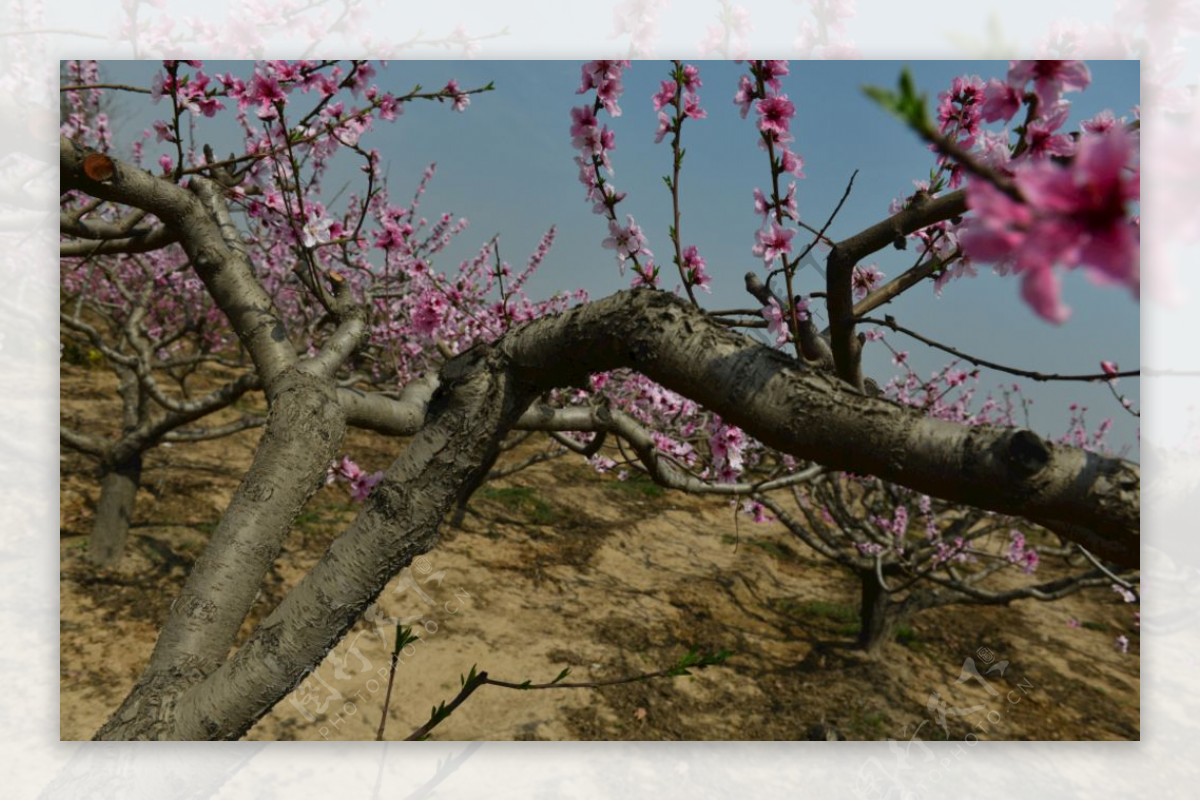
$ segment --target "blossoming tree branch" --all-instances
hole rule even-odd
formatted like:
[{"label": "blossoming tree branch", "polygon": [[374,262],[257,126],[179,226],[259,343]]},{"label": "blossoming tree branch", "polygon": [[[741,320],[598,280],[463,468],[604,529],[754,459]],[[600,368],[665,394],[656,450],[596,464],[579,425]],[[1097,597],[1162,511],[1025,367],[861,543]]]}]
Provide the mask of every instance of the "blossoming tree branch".
[{"label": "blossoming tree branch", "polygon": [[[910,80],[876,98],[929,141],[937,159],[929,181],[862,231],[835,239],[837,208],[823,220],[802,220],[795,202],[804,167],[783,79],[797,78],[785,62],[754,61],[730,94],[763,152],[766,183],[750,200],[761,222],[746,244],[763,268],[738,279],[711,269],[681,228],[688,173],[682,140],[705,116],[698,68],[676,62],[654,96],[673,212],[664,263],[655,262],[648,233],[624,209],[611,165],[627,61],[586,63],[569,127],[584,192],[604,221],[600,247],[611,249],[635,287],[594,302],[579,291],[531,301],[524,288],[553,245],[552,226],[520,272],[501,259],[495,237],[452,270],[438,267],[435,259],[466,226],[450,214],[426,218],[417,211],[432,166],[406,200],[395,200],[370,135],[420,103],[464,111],[491,86],[384,91],[369,62],[262,62],[241,75],[209,73],[201,62],[170,62],[148,88],[109,85],[89,65],[69,78],[60,150],[64,279],[78,303],[64,306],[64,326],[125,367],[129,393],[160,394],[167,416],[183,401],[168,397],[155,373],[216,353],[239,373],[221,397],[168,425],[129,418],[146,448],[240,392],[261,386],[270,408],[253,462],[170,612],[145,672],[97,738],[237,739],[315,667],[404,565],[435,546],[442,521],[485,480],[511,430],[545,431],[604,470],[636,466],[668,486],[747,499],[748,514],[788,514],[770,492],[785,491],[818,519],[833,520],[835,473],[870,476],[913,494],[927,532],[909,531],[906,501],[890,494],[874,514],[875,528],[836,535],[814,524],[812,541],[834,554],[846,550],[887,575],[961,572],[966,558],[1030,566],[1025,539],[990,549],[949,510],[963,505],[1039,525],[1088,554],[1096,567],[1079,581],[1110,582],[1138,563],[1139,467],[1101,452],[1088,437],[1050,441],[1019,425],[1001,405],[971,412],[968,373],[948,367],[938,382],[876,381],[862,374],[861,348],[883,330],[860,331],[868,314],[915,287],[967,275],[981,262],[1015,275],[1036,314],[1058,323],[1067,319],[1056,271],[1077,266],[1137,291],[1137,124],[1101,115],[1075,134],[1062,133],[1064,92],[1087,87],[1087,67],[1071,62],[1016,63],[1002,79],[963,78],[942,96],[934,124]],[[246,640],[237,634],[297,514],[331,475],[351,481],[363,504],[354,522]],[[118,159],[99,97],[121,91],[160,103],[167,113],[147,133],[166,149],[148,169],[142,140]],[[347,425],[411,438],[399,458],[378,476],[365,473],[341,449]],[[730,279],[742,282],[756,303],[749,311],[706,311],[697,291]],[[189,132],[200,117],[225,118],[242,141],[240,151],[221,158]],[[879,250],[911,244],[921,253],[914,267],[887,283],[864,261]],[[324,185],[337,158],[357,161],[362,180],[336,204]],[[828,285],[806,293],[796,275],[801,259],[815,251],[826,257]],[[1113,382],[1118,369],[1108,366],[1084,380]],[[1016,123],[1012,130],[984,131],[983,121]],[[769,344],[738,330],[767,330]],[[658,289],[668,273],[676,291]]]}]

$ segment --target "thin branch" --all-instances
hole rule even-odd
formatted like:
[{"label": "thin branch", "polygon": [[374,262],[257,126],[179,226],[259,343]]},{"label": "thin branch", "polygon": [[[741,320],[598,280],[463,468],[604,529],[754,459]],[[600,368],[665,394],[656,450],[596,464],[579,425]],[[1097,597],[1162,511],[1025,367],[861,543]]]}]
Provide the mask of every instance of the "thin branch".
[{"label": "thin branch", "polygon": [[898,324],[888,315],[882,320],[866,317],[858,318],[856,322],[883,326],[911,337],[925,344],[981,367],[984,367],[1041,382],[1052,381],[1079,381],[1084,382],[1107,381],[1120,377],[1136,377],[1140,375],[1140,370],[1123,371],[1110,374],[1106,373],[1092,374],[1069,374],[1047,373],[1011,367],[967,354],[957,349],[928,338]]},{"label": "thin branch", "polygon": [[828,229],[842,208],[851,193],[854,181],[858,173],[858,169],[855,169],[848,182],[841,198],[824,224],[816,234],[813,240],[795,259],[795,263],[799,263],[814,249],[817,244],[825,238],[825,233]]},{"label": "thin branch", "polygon": [[459,677],[463,688],[448,704],[444,702],[433,709],[429,720],[404,739],[411,741],[426,739],[431,731],[445,719],[479,688],[488,685],[517,690],[572,689],[593,689],[647,681],[659,678],[691,675],[690,668],[700,669],[721,664],[732,654],[728,650],[723,650],[711,655],[704,655],[693,649],[670,668],[615,679],[586,682],[562,682],[569,672],[569,668],[565,669],[552,681],[533,685],[529,680],[520,683],[491,679],[486,671],[476,672],[474,665],[466,677]]},{"label": "thin branch", "polygon": [[104,83],[95,83],[91,84],[77,84],[60,86],[60,92],[91,90],[102,89],[109,89],[146,94],[152,94],[151,89],[126,84]]}]

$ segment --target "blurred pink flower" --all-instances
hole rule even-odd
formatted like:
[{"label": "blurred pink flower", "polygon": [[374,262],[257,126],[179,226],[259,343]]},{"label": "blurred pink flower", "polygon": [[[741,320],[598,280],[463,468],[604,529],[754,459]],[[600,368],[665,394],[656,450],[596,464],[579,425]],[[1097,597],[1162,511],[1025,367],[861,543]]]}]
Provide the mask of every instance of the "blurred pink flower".
[{"label": "blurred pink flower", "polygon": [[1070,268],[1080,265],[1088,266],[1092,277],[1103,282],[1124,284],[1137,295],[1139,282],[1139,236],[1128,205],[1140,197],[1136,141],[1119,125],[1103,134],[1083,134],[1071,163],[1064,167],[1048,159],[1024,164],[1015,169],[1014,182],[1025,202],[1018,202],[985,180],[974,178],[968,181],[967,201],[975,216],[965,225],[960,241],[965,252],[974,260],[997,263],[1001,273],[1010,270],[1022,275],[1022,296],[1042,318],[1061,324],[1070,313],[1059,297],[1059,280],[1052,268],[1057,264]]},{"label": "blurred pink flower", "polygon": [[1063,92],[1069,90],[1082,90],[1087,88],[1091,81],[1090,71],[1084,62],[1068,60],[1038,60],[1034,61],[1011,61],[1008,76],[1008,82],[1019,89],[1023,88],[1030,80],[1034,81],[1034,90],[1039,102],[1038,111],[1039,116],[1058,102]]}]

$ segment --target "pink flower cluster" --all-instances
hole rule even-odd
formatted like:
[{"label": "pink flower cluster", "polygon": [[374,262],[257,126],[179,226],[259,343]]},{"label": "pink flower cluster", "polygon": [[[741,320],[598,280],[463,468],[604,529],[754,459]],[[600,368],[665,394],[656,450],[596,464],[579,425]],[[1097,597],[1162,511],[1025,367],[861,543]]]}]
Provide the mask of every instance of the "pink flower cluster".
[{"label": "pink flower cluster", "polygon": [[743,452],[747,444],[744,432],[738,427],[725,424],[718,416],[714,415],[710,424],[709,450],[712,456],[712,468],[717,481],[723,483],[731,483],[737,480],[744,468],[744,457]]},{"label": "pink flower cluster", "polygon": [[[790,128],[796,111],[794,103],[782,91],[781,78],[789,73],[789,65],[785,60],[749,61],[749,73],[741,75],[734,101],[744,119],[753,107],[756,112],[760,146],[767,152],[770,162],[771,187],[769,195],[756,187],[753,192],[755,212],[763,217],[750,252],[763,260],[766,267],[778,258],[790,284],[792,272],[796,267],[788,261],[795,232],[785,225],[785,220],[799,220],[795,197],[795,182],[790,182],[786,193],[781,192],[780,179],[785,173],[803,179],[803,160],[790,148],[794,138]],[[763,315],[771,325],[778,308],[763,308]],[[779,340],[780,332],[777,323],[773,331]]]},{"label": "pink flower cluster", "polygon": [[1010,537],[1011,541],[1008,549],[1007,558],[1010,563],[1021,566],[1024,572],[1028,574],[1035,572],[1040,562],[1040,558],[1035,548],[1027,544],[1023,533],[1015,529],[1010,531]]},{"label": "pink flower cluster", "polygon": [[856,300],[861,300],[871,293],[885,277],[875,264],[870,265],[857,265],[853,268],[852,277],[852,289]]},{"label": "pink flower cluster", "polygon": [[795,106],[782,91],[780,78],[790,73],[787,61],[751,61],[750,66],[750,75],[741,75],[734,101],[744,119],[753,105],[758,116],[758,127],[761,137],[760,146],[774,154],[773,172],[778,173],[792,173],[798,178],[803,178],[803,160],[788,147],[794,139],[790,130],[791,122],[795,115]]},{"label": "pink flower cluster", "polygon": [[[684,118],[701,119],[707,117],[707,112],[700,107],[698,90],[702,83],[699,77],[699,69],[693,65],[684,65],[678,71],[677,80],[673,79],[665,80],[661,82],[659,91],[652,96],[652,102],[658,114],[658,126],[655,136],[655,142],[659,143],[668,134],[678,134]],[[665,111],[668,107],[676,109],[673,115]]]},{"label": "pink flower cluster", "polygon": [[[994,78],[986,83],[974,76],[955,78],[950,91],[940,94],[938,112],[939,132],[1011,182],[1011,190],[976,174],[967,179],[967,201],[975,215],[956,230],[942,223],[936,231],[922,231],[928,244],[935,235],[945,239],[937,254],[942,257],[958,243],[967,257],[958,273],[970,271],[970,260],[993,262],[1001,274],[1014,273],[1022,276],[1022,296],[1041,318],[1059,324],[1070,314],[1060,297],[1060,279],[1053,268],[1085,266],[1095,280],[1124,285],[1137,295],[1139,280],[1139,233],[1133,207],[1139,197],[1138,139],[1107,111],[1084,123],[1082,132],[1072,135],[1061,130],[1069,115],[1069,103],[1061,98],[1065,92],[1085,89],[1092,79],[1086,65],[1077,61],[1013,61],[1004,81]],[[1010,147],[1007,134],[983,131],[982,122],[1010,122],[1027,103],[1026,120],[1015,128],[1019,139]],[[963,179],[963,167],[941,156],[941,169],[950,171],[949,186],[956,187]],[[938,289],[953,273],[938,275]]]},{"label": "pink flower cluster", "polygon": [[[786,343],[791,335],[790,324],[785,312],[780,306],[775,297],[771,297],[769,303],[761,309],[761,314],[768,324],[768,331],[776,338],[774,343],[777,347]],[[806,298],[797,298],[795,311],[797,322],[804,322],[809,318],[808,305]]]},{"label": "pink flower cluster", "polygon": [[[646,245],[645,237],[632,215],[626,215],[626,224],[621,226],[616,211],[617,205],[625,198],[625,194],[617,191],[610,182],[614,171],[608,153],[615,148],[615,134],[605,125],[601,125],[598,116],[602,108],[615,118],[621,114],[618,101],[623,90],[622,75],[631,62],[624,60],[598,60],[585,63],[581,69],[581,83],[576,92],[580,94],[595,91],[596,97],[592,104],[574,108],[570,110],[572,144],[579,151],[574,159],[579,169],[579,179],[587,191],[587,199],[594,202],[593,211],[608,219],[609,236],[603,241],[603,246],[616,251],[618,263],[623,275],[626,262],[632,259],[635,275],[633,285],[657,286],[659,269],[650,260],[654,256]],[[648,260],[644,266],[638,256]]]},{"label": "pink flower cluster", "polygon": [[382,479],[384,474],[381,470],[368,474],[348,456],[343,456],[340,460],[332,463],[327,470],[326,485],[331,484],[339,480],[345,480],[350,484],[351,498],[357,502],[363,502]]}]

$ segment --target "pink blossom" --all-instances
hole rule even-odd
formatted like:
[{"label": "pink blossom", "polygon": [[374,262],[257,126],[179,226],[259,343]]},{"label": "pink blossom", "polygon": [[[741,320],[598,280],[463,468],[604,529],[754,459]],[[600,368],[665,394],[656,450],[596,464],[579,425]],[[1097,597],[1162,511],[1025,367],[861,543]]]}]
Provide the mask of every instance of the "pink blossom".
[{"label": "pink blossom", "polygon": [[884,274],[874,265],[858,266],[856,265],[853,270],[852,279],[852,287],[856,301],[866,297],[878,284],[884,278]]},{"label": "pink blossom", "polygon": [[781,173],[789,173],[798,178],[805,178],[803,170],[804,163],[802,158],[791,150],[783,147],[779,155],[779,169]]},{"label": "pink blossom", "polygon": [[767,216],[771,213],[772,203],[763,193],[760,188],[756,187],[753,190],[754,206],[755,212],[761,215],[765,224]]},{"label": "pink blossom", "polygon": [[611,171],[611,167],[608,157],[608,152],[615,149],[615,133],[606,126],[601,128],[593,126],[585,130],[580,140],[579,149],[599,158],[603,165]]},{"label": "pink blossom", "polygon": [[572,122],[570,133],[573,138],[573,143],[576,148],[581,148],[584,134],[599,124],[593,107],[589,105],[569,109]]},{"label": "pink blossom", "polygon": [[683,66],[683,86],[685,91],[693,94],[702,86],[702,82],[699,76],[699,70],[696,66],[688,64]]},{"label": "pink blossom", "polygon": [[790,181],[785,196],[781,202],[781,211],[787,216],[794,220],[799,220],[798,209],[796,199],[796,181]]},{"label": "pink blossom", "polygon": [[1012,118],[1020,108],[1022,101],[1022,95],[1020,89],[1007,82],[1003,82],[994,78],[989,80],[985,90],[985,98],[981,111],[983,120],[987,122],[1002,120],[1006,122]]},{"label": "pink blossom", "polygon": [[762,308],[761,313],[768,324],[768,331],[775,336],[775,346],[781,346],[787,342],[790,335],[789,328],[783,316],[783,312],[775,298],[771,296],[769,304]]},{"label": "pink blossom", "polygon": [[[659,268],[650,260],[642,269],[635,269],[633,277],[631,281],[631,288],[637,288],[641,287],[652,288],[657,288],[659,284]],[[649,251],[644,251],[647,255]]]},{"label": "pink blossom", "polygon": [[426,293],[418,302],[412,314],[412,321],[414,330],[423,335],[429,336],[443,323],[446,306],[445,298],[439,293],[434,290]]},{"label": "pink blossom", "polygon": [[775,223],[771,223],[770,227],[761,229],[756,232],[756,243],[752,248],[752,253],[762,258],[765,263],[769,263],[779,256],[790,253],[791,249],[791,240],[795,231],[786,229]]},{"label": "pink blossom", "polygon": [[789,74],[789,63],[785,60],[768,60],[755,62],[758,74],[768,86],[777,91],[781,88],[780,78]]},{"label": "pink blossom", "polygon": [[1117,364],[1115,362],[1107,361],[1101,361],[1100,365],[1103,371],[1106,375],[1113,376],[1117,374],[1119,369]]},{"label": "pink blossom", "polygon": [[1129,641],[1128,637],[1122,634],[1123,635],[1118,635],[1115,641],[1115,647],[1122,653],[1128,653],[1129,645]]},{"label": "pink blossom", "polygon": [[752,516],[754,523],[761,523],[770,522],[775,519],[766,513],[764,505],[756,501],[747,500],[742,502],[741,511]]},{"label": "pink blossom", "polygon": [[[383,229],[376,237],[374,241],[374,246],[385,250],[392,249],[396,249],[405,252],[409,249],[405,233],[402,227],[390,222],[385,224]],[[408,226],[411,231],[411,226]]]},{"label": "pink blossom", "polygon": [[347,456],[343,456],[340,461],[334,461],[327,470],[326,483],[331,485],[340,477],[348,481],[350,485],[352,499],[358,502],[364,501],[373,489],[384,478],[384,473],[380,471],[368,474],[351,459]]},{"label": "pink blossom", "polygon": [[860,555],[865,556],[874,556],[882,553],[884,549],[883,546],[877,543],[864,543],[860,542],[854,544]]},{"label": "pink blossom", "polygon": [[693,119],[703,119],[707,117],[707,112],[699,106],[700,101],[698,96],[694,94],[690,94],[684,97],[684,114]]},{"label": "pink blossom", "polygon": [[1062,102],[1029,123],[1026,129],[1025,139],[1028,146],[1027,153],[1031,158],[1051,156],[1069,156],[1074,152],[1075,142],[1069,135],[1055,133],[1067,119],[1070,104]]},{"label": "pink blossom", "polygon": [[365,501],[377,484],[383,479],[384,475],[382,471],[363,476],[355,480],[351,481],[351,496],[354,501],[361,502]]},{"label": "pink blossom", "polygon": [[1063,91],[1086,89],[1092,79],[1085,62],[1065,60],[1039,60],[1037,61],[1011,61],[1008,73],[1008,82],[1018,88],[1023,88],[1030,80],[1034,81],[1034,90],[1039,102],[1038,110],[1039,114],[1057,103]]},{"label": "pink blossom", "polygon": [[1035,572],[1040,560],[1036,550],[1027,546],[1024,534],[1017,529],[1010,531],[1011,541],[1007,557],[1009,562],[1020,565],[1025,573],[1031,573]]},{"label": "pink blossom", "polygon": [[973,143],[981,121],[981,113],[985,92],[983,80],[976,76],[958,76],[953,79],[951,89],[939,94],[938,117],[940,130],[944,133],[950,135],[968,147]]},{"label": "pink blossom", "polygon": [[697,286],[709,292],[710,277],[705,273],[706,262],[699,254],[696,245],[690,245],[682,250],[682,264],[688,283]]},{"label": "pink blossom", "polygon": [[463,112],[470,105],[470,97],[461,91],[459,86],[456,80],[450,79],[442,91],[453,99],[453,109],[457,112]]},{"label": "pink blossom", "polygon": [[1111,110],[1103,110],[1093,117],[1082,122],[1081,126],[1084,131],[1095,134],[1101,134],[1106,133],[1118,123],[1118,121]]},{"label": "pink blossom", "polygon": [[393,94],[389,93],[375,96],[372,101],[380,111],[380,118],[386,121],[394,121],[403,111],[403,106],[398,102]]},{"label": "pink blossom", "polygon": [[[366,88],[369,82],[376,74],[376,69],[368,62],[364,61],[357,63],[352,76],[349,79],[349,88],[352,94],[356,96]],[[299,76],[299,71],[297,70],[289,74],[287,80],[296,80]],[[283,74],[279,78],[284,79]],[[447,88],[448,92],[450,88],[448,84]]]},{"label": "pink blossom", "polygon": [[275,104],[286,101],[286,95],[277,79],[272,76],[265,76],[260,72],[256,72],[247,90],[245,98],[247,102],[255,102],[260,105],[256,115],[261,119],[274,119],[277,115]]},{"label": "pink blossom", "polygon": [[1004,132],[983,130],[978,134],[976,152],[983,163],[994,168],[1007,173],[1011,157],[1008,133]]},{"label": "pink blossom", "polygon": [[673,130],[673,120],[667,113],[659,111],[658,114],[658,126],[653,140],[656,144],[661,142],[665,136]]},{"label": "pink blossom", "polygon": [[756,89],[754,84],[748,76],[743,75],[739,77],[738,89],[734,97],[734,103],[739,106],[739,113],[742,118],[746,117],[749,111],[753,101],[756,96]]},{"label": "pink blossom", "polygon": [[659,91],[652,96],[653,107],[657,112],[665,106],[674,104],[676,94],[678,87],[675,81],[671,80],[663,80]]},{"label": "pink blossom", "polygon": [[171,127],[164,120],[156,120],[152,123],[156,134],[156,142],[162,142],[164,141],[173,143],[177,140]]},{"label": "pink blossom", "polygon": [[787,95],[779,95],[760,100],[757,105],[757,110],[760,116],[759,129],[776,141],[786,141],[789,134],[790,122],[795,113],[795,105],[788,100]]},{"label": "pink blossom", "polygon": [[302,228],[302,243],[307,248],[312,248],[324,242],[328,241],[331,228],[334,221],[328,218],[323,218],[317,217],[307,221]]},{"label": "pink blossom", "polygon": [[743,451],[747,443],[744,432],[738,427],[724,424],[719,418],[714,418],[709,444],[715,467],[717,468],[719,480],[726,483],[734,481],[744,468]]},{"label": "pink blossom", "polygon": [[623,262],[630,257],[638,253],[650,254],[645,249],[645,240],[640,228],[636,224],[632,215],[627,215],[628,226],[621,226],[614,220],[609,221],[610,236],[602,242],[603,247],[616,250],[619,261]]},{"label": "pink blossom", "polygon": [[586,63],[581,69],[581,84],[577,92],[581,94],[592,89],[596,90],[597,98],[611,116],[620,116],[621,112],[617,102],[622,91],[621,76],[624,69],[630,65],[629,61],[617,61],[599,60]]}]

